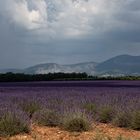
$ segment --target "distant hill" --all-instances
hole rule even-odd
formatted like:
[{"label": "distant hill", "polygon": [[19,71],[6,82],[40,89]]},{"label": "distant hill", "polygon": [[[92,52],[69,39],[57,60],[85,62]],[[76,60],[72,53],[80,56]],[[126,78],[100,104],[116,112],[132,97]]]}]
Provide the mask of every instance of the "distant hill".
[{"label": "distant hill", "polygon": [[114,57],[97,65],[96,68],[96,74],[101,75],[140,75],[140,56],[136,56],[124,55],[121,55]]},{"label": "distant hill", "polygon": [[62,65],[54,63],[50,63],[42,64],[31,67],[28,68],[24,70],[24,73],[29,74],[41,74],[54,73],[61,72],[66,73],[70,73],[74,72],[79,73],[85,72],[89,74],[94,75],[95,73],[95,68],[97,65],[97,63],[93,62],[88,62],[86,63],[82,63],[67,65]]},{"label": "distant hill", "polygon": [[140,56],[121,55],[114,57],[103,62],[99,63],[93,62],[89,62],[74,64],[66,65],[62,65],[54,63],[49,63],[36,65],[22,70],[16,69],[12,69],[0,70],[0,73],[4,73],[9,72],[17,73],[34,74],[39,74],[56,73],[60,72],[65,73],[70,73],[74,72],[77,73],[81,73],[85,72],[90,75],[107,76],[116,76],[135,75],[140,75]]}]

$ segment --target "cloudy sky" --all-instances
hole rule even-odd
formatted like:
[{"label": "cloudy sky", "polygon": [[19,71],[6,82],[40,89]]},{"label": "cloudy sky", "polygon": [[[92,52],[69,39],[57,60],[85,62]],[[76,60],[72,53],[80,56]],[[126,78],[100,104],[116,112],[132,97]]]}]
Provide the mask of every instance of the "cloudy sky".
[{"label": "cloudy sky", "polygon": [[36,64],[43,63],[54,62],[62,64],[66,64],[89,61],[94,61],[98,62],[103,61],[111,57],[116,55],[123,54],[140,55],[140,0],[0,0],[0,68],[22,68],[30,66]]}]

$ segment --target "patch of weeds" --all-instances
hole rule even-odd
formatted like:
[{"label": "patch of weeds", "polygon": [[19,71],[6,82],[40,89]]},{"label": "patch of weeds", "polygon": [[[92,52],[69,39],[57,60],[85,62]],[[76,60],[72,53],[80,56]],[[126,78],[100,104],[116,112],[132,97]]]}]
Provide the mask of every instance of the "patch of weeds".
[{"label": "patch of weeds", "polygon": [[132,129],[136,130],[140,130],[140,111],[134,111],[136,112],[132,113],[132,117],[131,124]]},{"label": "patch of weeds", "polygon": [[41,105],[37,102],[35,101],[27,101],[20,103],[20,108],[21,106],[22,110],[29,114],[29,117],[32,118],[33,114],[36,112],[41,109]]},{"label": "patch of weeds", "polygon": [[111,121],[113,117],[114,112],[113,108],[109,107],[102,107],[101,109],[100,107],[99,114],[99,121],[103,123],[107,123]]},{"label": "patch of weeds", "polygon": [[19,115],[17,111],[16,113],[18,114],[15,114],[15,112],[6,112],[2,117],[1,115],[0,122],[0,136],[11,136],[21,133],[28,133],[30,129],[29,128],[29,124],[27,120],[25,118],[27,117],[23,115],[25,114],[20,114],[19,112]]},{"label": "patch of weeds", "polygon": [[33,117],[33,120],[39,124],[40,125],[53,127],[57,126],[61,123],[60,118],[60,117],[57,112],[51,110],[43,109],[45,110],[41,110],[35,113]]},{"label": "patch of weeds", "polygon": [[95,104],[93,103],[85,103],[83,107],[85,110],[85,111],[95,114],[97,112],[97,108]]},{"label": "patch of weeds", "polygon": [[131,122],[131,117],[129,113],[124,112],[121,112],[117,113],[115,117],[112,121],[112,122],[115,126],[122,127],[129,127]]},{"label": "patch of weeds", "polygon": [[68,131],[74,132],[78,132],[87,131],[91,128],[91,124],[87,116],[83,113],[76,112],[72,112],[70,113],[69,113],[64,117],[63,124],[62,124],[64,129]]}]

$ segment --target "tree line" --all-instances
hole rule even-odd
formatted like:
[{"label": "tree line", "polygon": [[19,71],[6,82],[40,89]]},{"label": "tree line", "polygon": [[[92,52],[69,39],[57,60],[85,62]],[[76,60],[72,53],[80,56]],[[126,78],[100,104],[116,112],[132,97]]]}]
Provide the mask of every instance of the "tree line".
[{"label": "tree line", "polygon": [[87,79],[88,77],[89,76],[85,73],[56,73],[40,74],[31,74],[15,73],[17,74],[13,73],[9,72],[10,73],[0,74],[0,82],[20,82],[24,81],[22,82],[27,81],[46,81],[61,80],[78,80]]},{"label": "tree line", "polygon": [[15,73],[17,74],[13,73],[9,72],[10,73],[0,74],[0,82],[17,82],[34,81],[46,81],[63,80],[140,80],[140,76],[126,76],[114,77],[110,76],[106,77],[96,76],[89,76],[88,74],[84,73],[56,73],[40,74],[31,74]]}]

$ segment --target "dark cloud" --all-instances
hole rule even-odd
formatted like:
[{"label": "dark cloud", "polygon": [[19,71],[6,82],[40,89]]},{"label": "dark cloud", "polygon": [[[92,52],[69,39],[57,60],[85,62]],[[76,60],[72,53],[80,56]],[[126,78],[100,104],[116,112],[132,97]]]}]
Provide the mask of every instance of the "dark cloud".
[{"label": "dark cloud", "polygon": [[106,0],[87,0],[89,1],[81,0],[72,1],[64,0],[42,0],[36,1],[32,0],[26,1],[28,0],[6,0],[4,1],[0,1],[0,68],[8,68],[13,67],[22,68],[39,63],[54,62],[67,64],[68,63],[73,63],[87,61],[95,61],[99,62],[114,56],[121,54],[126,54],[139,55],[140,53],[140,7],[140,2],[137,0],[112,0],[114,1]]}]

